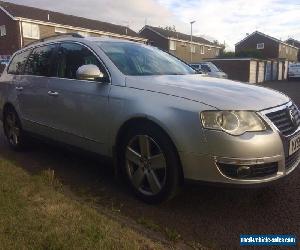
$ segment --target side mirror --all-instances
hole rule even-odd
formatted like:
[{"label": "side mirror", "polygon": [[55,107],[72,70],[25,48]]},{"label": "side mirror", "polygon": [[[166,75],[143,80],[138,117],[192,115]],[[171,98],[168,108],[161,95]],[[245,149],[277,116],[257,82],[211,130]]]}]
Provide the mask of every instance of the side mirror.
[{"label": "side mirror", "polygon": [[88,65],[84,65],[78,68],[78,69],[76,72],[76,76],[78,80],[86,80],[93,81],[98,80],[105,77],[104,76],[104,75],[96,65],[90,64]]}]

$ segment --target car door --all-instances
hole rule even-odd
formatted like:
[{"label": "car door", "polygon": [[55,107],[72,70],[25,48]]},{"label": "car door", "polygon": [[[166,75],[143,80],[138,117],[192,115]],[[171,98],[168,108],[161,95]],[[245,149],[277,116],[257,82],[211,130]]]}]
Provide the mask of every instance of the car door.
[{"label": "car door", "polygon": [[9,93],[14,96],[12,99],[17,101],[14,104],[19,113],[19,116],[22,120],[22,114],[19,109],[18,111],[19,106],[18,99],[19,92],[23,90],[23,89],[24,88],[20,87],[20,82],[22,79],[22,77],[24,70],[25,65],[28,58],[31,52],[30,48],[29,50],[22,51],[14,55],[10,64],[8,67],[7,72],[6,82],[9,84],[0,86],[4,89],[4,86],[8,86],[9,90],[8,88]]},{"label": "car door", "polygon": [[52,44],[50,45],[46,45],[35,48],[33,50],[29,56],[27,62],[25,66],[24,74],[19,76],[18,83],[18,100],[21,113],[25,129],[37,133],[45,134],[49,121],[48,112],[49,108],[49,104],[47,99],[48,87],[48,78],[50,75],[51,65],[51,61],[53,57],[56,45]]},{"label": "car door", "polygon": [[[55,60],[57,65],[56,72],[56,77],[49,80],[49,89],[48,98],[51,109],[49,113],[51,120],[49,125],[57,130],[57,139],[93,151],[100,153],[105,153],[106,148],[105,143],[107,137],[108,123],[108,97],[110,89],[109,78],[108,73],[103,66],[95,54],[86,46],[78,43],[66,42],[60,44]],[[95,64],[105,76],[102,82],[81,80],[76,79],[76,73],[79,67],[90,64]]]}]

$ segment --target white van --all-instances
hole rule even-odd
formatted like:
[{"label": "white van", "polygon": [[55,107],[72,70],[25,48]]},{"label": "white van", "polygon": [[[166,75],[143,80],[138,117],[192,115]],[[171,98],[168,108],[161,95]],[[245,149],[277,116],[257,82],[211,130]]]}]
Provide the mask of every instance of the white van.
[{"label": "white van", "polygon": [[300,63],[294,63],[289,65],[288,74],[288,79],[291,79],[300,78]]}]

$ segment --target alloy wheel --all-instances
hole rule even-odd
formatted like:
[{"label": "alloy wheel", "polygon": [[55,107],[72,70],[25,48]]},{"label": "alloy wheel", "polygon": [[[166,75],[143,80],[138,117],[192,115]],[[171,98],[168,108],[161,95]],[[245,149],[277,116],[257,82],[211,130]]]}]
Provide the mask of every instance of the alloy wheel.
[{"label": "alloy wheel", "polygon": [[164,154],[159,146],[154,139],[147,135],[137,135],[129,142],[126,148],[126,167],[127,173],[132,184],[137,190],[145,195],[151,196],[159,193],[163,188],[166,182],[167,166],[166,159]]},{"label": "alloy wheel", "polygon": [[9,112],[6,114],[5,121],[5,132],[10,144],[13,146],[17,146],[20,142],[20,132],[21,128],[20,127],[15,113],[13,112]]}]

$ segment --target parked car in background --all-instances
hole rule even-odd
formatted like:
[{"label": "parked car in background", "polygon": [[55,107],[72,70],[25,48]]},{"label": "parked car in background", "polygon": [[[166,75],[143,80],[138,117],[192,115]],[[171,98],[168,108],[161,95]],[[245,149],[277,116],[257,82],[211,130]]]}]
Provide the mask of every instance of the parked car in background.
[{"label": "parked car in background", "polygon": [[190,64],[196,71],[200,71],[209,76],[217,78],[222,78],[226,79],[228,78],[227,74],[217,67],[217,66],[210,62],[202,62],[200,63],[196,63]]},{"label": "parked car in background", "polygon": [[294,64],[289,64],[288,73],[288,79],[293,79],[300,78],[300,63],[292,63]]},{"label": "parked car in background", "polygon": [[10,63],[0,78],[0,118],[3,122],[5,134],[12,148],[19,150],[25,146],[28,134],[68,144],[115,159],[119,172],[125,177],[135,194],[144,201],[152,203],[160,202],[174,196],[178,187],[188,180],[248,186],[271,182],[290,174],[298,166],[300,159],[300,114],[298,108],[289,97],[271,89],[199,75],[188,65],[171,55],[151,46],[118,39],[83,37],[74,34],[37,42],[15,53]]}]

